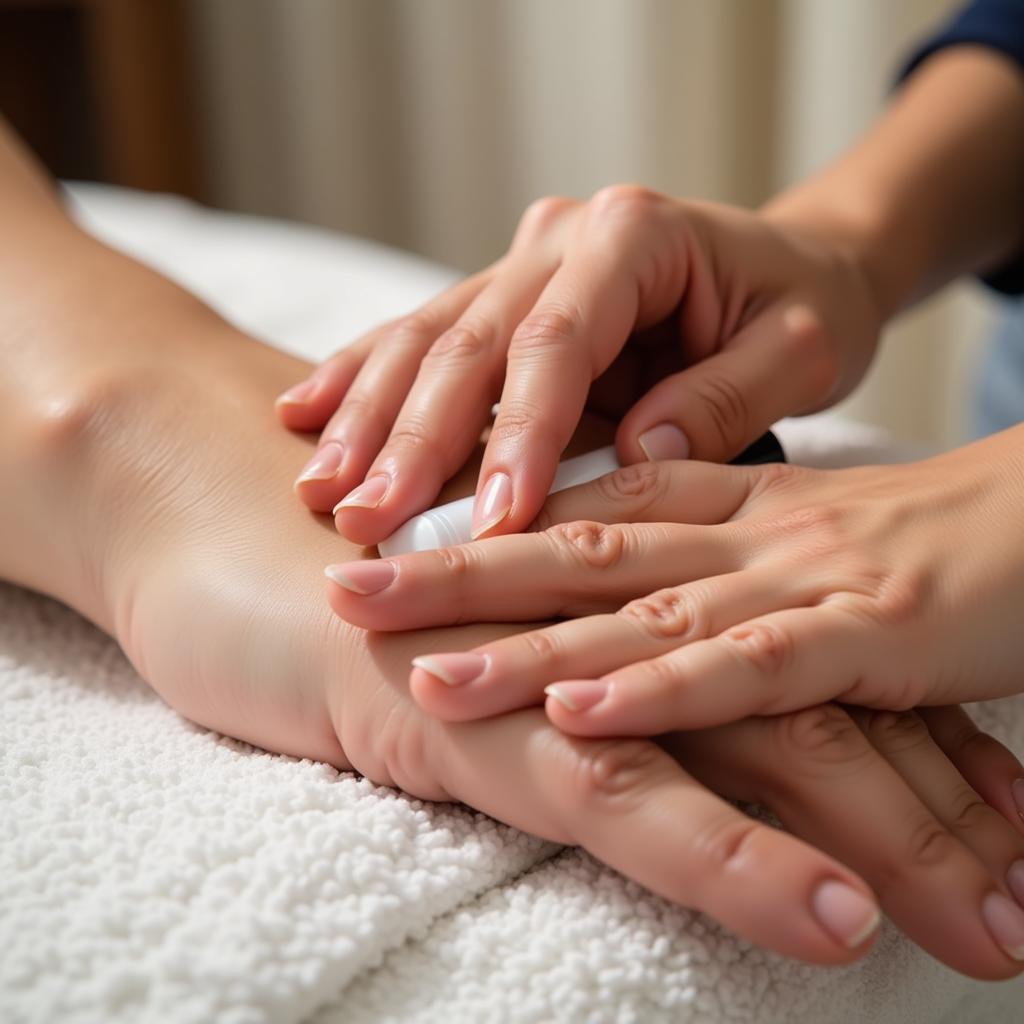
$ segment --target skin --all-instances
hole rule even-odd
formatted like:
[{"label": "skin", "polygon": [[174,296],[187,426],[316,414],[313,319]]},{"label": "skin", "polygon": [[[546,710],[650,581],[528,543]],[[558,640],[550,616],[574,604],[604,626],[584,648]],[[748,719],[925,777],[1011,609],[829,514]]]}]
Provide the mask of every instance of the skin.
[{"label": "skin", "polygon": [[[66,601],[116,638],[141,674],[172,706],[194,721],[277,752],[322,760],[424,798],[463,800],[520,828],[586,849],[669,899],[704,910],[756,943],[817,963],[849,963],[870,946],[875,890],[882,905],[913,938],[950,965],[980,978],[1016,975],[1023,950],[1004,864],[1024,855],[1024,841],[970,784],[1023,771],[998,745],[963,742],[968,726],[950,710],[914,749],[881,750],[837,707],[741,724],[676,741],[678,761],[651,740],[570,738],[532,708],[479,722],[445,723],[424,714],[409,696],[406,677],[412,654],[481,644],[512,632],[507,626],[469,626],[406,634],[369,634],[332,616],[323,599],[323,564],[360,555],[322,519],[296,509],[286,484],[309,443],[275,429],[270,398],[309,367],[246,338],[168,281],[86,237],[68,222],[40,177],[9,138],[0,139],[0,213],[9,230],[0,249],[0,340],[6,372],[0,378],[0,479],[12,481],[0,506],[0,577]],[[753,822],[698,780],[712,780],[724,796],[758,800],[775,808],[795,836]],[[841,789],[864,810],[850,816],[833,796]],[[877,831],[868,843],[862,813]]]},{"label": "skin", "polygon": [[321,448],[296,482],[299,496],[311,509],[335,510],[338,531],[358,543],[376,543],[432,502],[473,448],[494,402],[501,400],[477,482],[475,536],[494,536],[524,530],[538,514],[562,452],[586,407],[613,416],[620,462],[689,457],[718,462],[734,457],[777,419],[822,408],[844,397],[864,376],[887,318],[963,272],[991,270],[1024,242],[1024,81],[1016,64],[984,47],[959,46],[934,55],[912,76],[871,131],[838,161],[755,212],[664,196],[632,184],[606,187],[585,203],[554,196],[528,208],[504,257],[408,316],[381,327],[341,352],[280,398],[279,416],[292,429],[321,431]]},{"label": "skin", "polygon": [[894,711],[1010,696],[1020,691],[1024,646],[1017,623],[1024,598],[1024,543],[1017,525],[1024,496],[1024,429],[1023,425],[953,452],[910,465],[819,471],[784,465],[733,468],[689,461],[639,464],[551,497],[543,513],[543,532],[496,538],[438,552],[404,555],[375,564],[379,578],[387,566],[393,578],[373,593],[353,592],[351,578],[367,567],[335,567],[331,603],[347,621],[372,629],[409,629],[477,618],[511,620],[549,616],[571,617],[534,635],[506,639],[477,649],[478,673],[465,686],[444,685],[448,655],[433,656],[412,674],[413,690],[428,711],[458,721],[546,701],[548,715],[557,726],[576,735],[644,735],[723,724],[741,717],[793,711],[829,700]]}]

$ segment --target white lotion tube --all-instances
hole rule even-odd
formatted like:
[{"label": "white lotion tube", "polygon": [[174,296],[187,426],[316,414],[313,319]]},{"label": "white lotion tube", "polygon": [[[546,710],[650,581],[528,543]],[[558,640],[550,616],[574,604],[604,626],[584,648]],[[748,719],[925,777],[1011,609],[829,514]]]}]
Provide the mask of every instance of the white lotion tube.
[{"label": "white lotion tube", "polygon": [[[378,545],[380,555],[384,557],[466,543],[471,540],[472,514],[475,495],[464,498],[430,510],[414,517]],[[614,447],[608,446],[563,462],[558,467],[549,494],[593,480],[619,468],[619,464]]]}]

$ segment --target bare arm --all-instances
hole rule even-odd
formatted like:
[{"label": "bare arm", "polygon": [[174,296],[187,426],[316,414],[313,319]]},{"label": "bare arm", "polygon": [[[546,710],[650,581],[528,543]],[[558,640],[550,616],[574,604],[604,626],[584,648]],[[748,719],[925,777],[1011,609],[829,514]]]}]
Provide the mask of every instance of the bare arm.
[{"label": "bare arm", "polygon": [[845,240],[863,264],[872,283],[883,319],[964,272],[990,270],[1012,255],[1024,241],[1024,76],[1016,65],[997,52],[980,46],[961,46],[944,51],[926,61],[900,90],[890,107],[863,139],[821,172],[771,201],[765,211],[769,219]]}]

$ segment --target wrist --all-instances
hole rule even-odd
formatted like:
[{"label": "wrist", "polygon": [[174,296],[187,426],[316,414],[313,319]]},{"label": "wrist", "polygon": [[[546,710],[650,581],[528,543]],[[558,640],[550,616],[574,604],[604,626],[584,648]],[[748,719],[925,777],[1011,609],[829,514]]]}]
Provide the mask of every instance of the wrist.
[{"label": "wrist", "polygon": [[773,199],[762,208],[761,214],[770,223],[790,235],[797,235],[827,249],[833,257],[844,263],[861,280],[879,327],[908,302],[914,290],[912,274],[907,271],[913,264],[913,257],[899,232],[894,230],[883,203],[870,196],[861,196],[851,189],[836,190],[813,182],[792,189]]}]

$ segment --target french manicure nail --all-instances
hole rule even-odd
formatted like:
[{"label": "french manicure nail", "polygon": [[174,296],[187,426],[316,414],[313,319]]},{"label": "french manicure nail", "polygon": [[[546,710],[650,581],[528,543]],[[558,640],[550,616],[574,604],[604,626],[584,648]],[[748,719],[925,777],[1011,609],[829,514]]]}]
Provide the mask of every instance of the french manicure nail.
[{"label": "french manicure nail", "polygon": [[579,712],[587,710],[593,707],[603,700],[608,691],[608,684],[600,681],[585,680],[581,681],[564,682],[548,685],[544,690],[545,694],[552,697],[568,710],[574,712]]},{"label": "french manicure nail", "polygon": [[302,483],[307,481],[332,479],[337,473],[340,468],[344,453],[344,447],[338,442],[331,441],[326,443],[319,448],[305,466],[295,483]]},{"label": "french manicure nail", "polygon": [[1019,904],[1024,908],[1024,859],[1019,859],[1012,864],[1007,873],[1007,885],[1010,890]]},{"label": "french manicure nail", "polygon": [[877,930],[881,919],[880,912],[869,896],[845,883],[830,879],[820,884],[813,894],[811,903],[813,913],[821,925],[837,940],[850,949],[858,948]]},{"label": "french manicure nail", "polygon": [[459,686],[470,682],[482,675],[488,664],[487,656],[471,652],[464,653],[436,654],[428,656],[419,656],[412,659],[412,665],[425,671],[434,676],[449,686]]},{"label": "french manicure nail", "polygon": [[342,508],[376,508],[381,504],[390,486],[391,481],[389,477],[383,474],[376,474],[365,481],[354,489],[333,508],[334,515]]},{"label": "french manicure nail", "polygon": [[334,582],[351,592],[364,596],[377,593],[391,584],[396,577],[396,568],[390,560],[364,560],[327,566],[324,571],[326,576]]},{"label": "french manicure nail", "polygon": [[1019,816],[1024,820],[1024,778],[1019,778],[1012,783],[1011,790],[1017,810]]},{"label": "french manicure nail", "polygon": [[1024,911],[999,892],[991,892],[983,899],[981,913],[985,924],[992,936],[1004,951],[1016,961],[1024,961]]},{"label": "french manicure nail", "polygon": [[275,404],[304,404],[312,395],[317,387],[317,381],[313,379],[308,379],[287,390],[276,399]]},{"label": "french manicure nail", "polygon": [[638,437],[638,443],[649,461],[674,460],[686,459],[691,451],[687,437],[679,427],[670,423],[661,423],[646,431]]},{"label": "french manicure nail", "polygon": [[500,523],[508,514],[512,505],[512,487],[510,477],[501,471],[490,476],[474,506],[472,538],[476,539],[481,535]]}]

